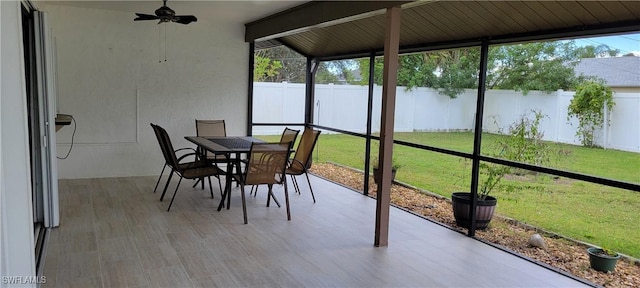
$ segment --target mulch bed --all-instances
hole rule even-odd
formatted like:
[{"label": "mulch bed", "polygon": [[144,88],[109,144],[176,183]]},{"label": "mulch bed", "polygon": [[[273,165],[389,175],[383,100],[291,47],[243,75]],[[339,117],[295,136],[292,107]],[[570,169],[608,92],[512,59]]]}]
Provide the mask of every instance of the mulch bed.
[{"label": "mulch bed", "polygon": [[[493,243],[537,261],[545,263],[560,270],[605,287],[640,287],[640,262],[636,259],[623,259],[619,261],[614,271],[606,273],[591,269],[586,251],[587,245],[519,223],[512,219],[495,215],[487,230],[476,232],[476,238]],[[465,233],[466,229],[456,226],[451,207],[450,199],[396,183],[392,185],[391,198],[392,204]],[[359,191],[363,191],[363,172],[329,163],[314,163],[311,173],[352,188]],[[547,250],[530,246],[527,240],[535,233],[541,234],[547,245]],[[376,188],[372,177],[370,177],[370,196],[375,198]]]}]

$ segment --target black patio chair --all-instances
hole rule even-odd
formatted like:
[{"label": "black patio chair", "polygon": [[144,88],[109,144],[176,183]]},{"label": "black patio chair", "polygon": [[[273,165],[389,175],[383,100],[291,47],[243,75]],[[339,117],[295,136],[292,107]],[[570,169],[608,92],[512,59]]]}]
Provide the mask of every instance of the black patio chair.
[{"label": "black patio chair", "polygon": [[[181,161],[189,155],[177,156],[170,139],[165,129],[157,125],[151,124],[157,137],[167,165],[172,169],[160,199],[162,201],[165,195],[172,176],[174,173],[181,177],[177,185],[167,211],[169,211],[175,199],[178,189],[183,178],[192,179],[207,178],[209,181],[210,193],[212,198],[214,198],[210,176],[218,177],[224,174],[224,172],[216,166],[202,160],[201,155],[197,154],[194,162],[185,162],[181,163]],[[222,190],[221,184],[220,189]]]}]

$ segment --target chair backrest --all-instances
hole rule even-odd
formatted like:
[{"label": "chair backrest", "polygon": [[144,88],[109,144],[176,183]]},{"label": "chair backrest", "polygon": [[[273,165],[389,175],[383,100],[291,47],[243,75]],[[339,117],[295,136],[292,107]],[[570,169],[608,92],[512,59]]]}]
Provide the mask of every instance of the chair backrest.
[{"label": "chair backrest", "polygon": [[281,136],[280,143],[290,143],[290,145],[289,149],[292,149],[295,142],[299,133],[299,130],[289,129],[291,128],[286,127],[283,132]]},{"label": "chair backrest", "polygon": [[294,160],[288,169],[292,171],[296,171],[299,173],[306,171],[304,170],[309,168],[311,161],[311,156],[318,138],[321,132],[322,131],[306,128],[303,133],[300,141],[298,145],[294,156]]},{"label": "chair backrest", "polygon": [[280,143],[258,143],[254,142],[252,144],[245,172],[245,184],[249,185],[268,184],[279,184],[283,182],[286,168],[290,151],[290,142]]},{"label": "chair backrest", "polygon": [[166,146],[165,148],[163,137],[162,138],[161,133],[158,128],[159,126],[156,125],[152,123],[150,123],[150,124],[153,129],[162,152],[164,158],[166,163],[167,163],[170,161],[168,157],[168,155],[165,150]]},{"label": "chair backrest", "polygon": [[169,136],[165,129],[157,125],[152,125],[152,126],[156,132],[158,138],[166,160],[167,164],[175,170],[179,170],[178,160],[174,151],[175,151],[173,147]]},{"label": "chair backrest", "polygon": [[226,137],[226,133],[225,122],[224,120],[200,120],[196,119],[196,132],[197,136],[212,136],[216,137],[218,136],[222,137]]}]

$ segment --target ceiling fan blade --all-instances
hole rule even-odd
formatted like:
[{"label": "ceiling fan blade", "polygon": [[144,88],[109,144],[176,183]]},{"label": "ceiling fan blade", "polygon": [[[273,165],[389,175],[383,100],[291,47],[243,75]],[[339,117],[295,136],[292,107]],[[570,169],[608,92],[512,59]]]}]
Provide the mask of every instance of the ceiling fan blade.
[{"label": "ceiling fan blade", "polygon": [[197,18],[195,16],[191,15],[177,15],[171,20],[174,22],[184,24],[188,24],[192,22],[197,22]]},{"label": "ceiling fan blade", "polygon": [[160,19],[157,16],[153,15],[137,13],[135,13],[138,17],[134,19],[134,21],[149,20],[153,20]]}]

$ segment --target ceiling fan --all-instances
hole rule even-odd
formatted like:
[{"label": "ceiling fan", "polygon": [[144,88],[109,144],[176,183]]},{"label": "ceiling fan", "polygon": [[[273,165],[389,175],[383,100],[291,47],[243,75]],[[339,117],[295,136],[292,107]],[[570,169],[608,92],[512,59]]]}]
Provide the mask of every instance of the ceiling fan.
[{"label": "ceiling fan", "polygon": [[160,20],[158,24],[166,22],[174,22],[184,24],[188,24],[192,22],[197,22],[197,18],[193,15],[175,15],[175,11],[170,8],[166,6],[166,0],[163,1],[163,6],[155,10],[155,15],[145,14],[139,13],[135,13],[138,17],[134,19],[134,21],[153,20]]}]

